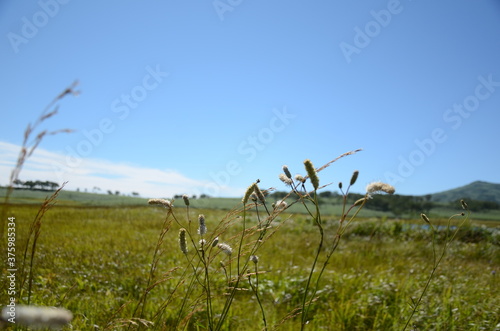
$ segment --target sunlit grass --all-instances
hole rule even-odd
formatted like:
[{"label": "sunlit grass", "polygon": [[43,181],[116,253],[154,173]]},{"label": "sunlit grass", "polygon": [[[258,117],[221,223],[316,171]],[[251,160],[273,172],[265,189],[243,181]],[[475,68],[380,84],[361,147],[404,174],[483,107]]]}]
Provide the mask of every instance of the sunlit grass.
[{"label": "sunlit grass", "polygon": [[[90,330],[96,325],[103,329],[131,317],[134,306],[145,288],[155,243],[164,218],[164,211],[156,208],[73,208],[61,206],[52,208],[46,215],[35,258],[32,304],[62,306],[74,312],[73,329]],[[337,252],[333,255],[321,281],[317,300],[310,309],[311,319],[308,329],[359,330],[402,329],[409,310],[408,303],[420,293],[431,266],[432,250],[429,231],[388,220],[361,220],[347,233]],[[421,330],[493,330],[500,321],[500,290],[497,285],[500,262],[499,246],[490,239],[475,243],[453,242],[413,322]],[[300,299],[318,240],[317,232],[310,219],[302,215],[294,215],[289,220],[285,214],[279,218],[284,223],[280,231],[266,241],[259,253],[259,270],[263,272],[259,277],[259,292],[270,326],[279,324],[279,330],[295,330],[300,327],[300,318],[295,317],[281,322],[289,313],[300,306]],[[261,317],[256,300],[247,284],[241,284],[250,291],[239,293],[232,305],[226,329],[254,330],[261,328]],[[164,252],[158,266],[158,274],[171,272],[178,279],[189,266],[178,246],[178,230],[166,233]],[[178,284],[172,279],[153,289],[148,300],[144,317],[147,321]],[[18,224],[18,246],[22,245],[37,207],[24,206],[10,209]],[[164,322],[173,321],[177,318],[178,308],[187,289],[187,284],[178,287],[170,304],[163,313]],[[214,228],[227,212],[221,211],[192,209],[192,220],[200,213],[205,214],[208,229]],[[214,286],[216,296],[223,296],[224,276],[222,269],[213,269],[213,273],[220,275]],[[205,315],[200,311],[193,314],[187,329],[196,329],[197,324],[206,325]],[[337,219],[326,217],[325,227],[336,227]],[[249,214],[249,227],[257,220],[255,214]],[[221,311],[220,301],[214,300],[214,311]],[[239,231],[228,229],[228,235],[236,235]]]}]

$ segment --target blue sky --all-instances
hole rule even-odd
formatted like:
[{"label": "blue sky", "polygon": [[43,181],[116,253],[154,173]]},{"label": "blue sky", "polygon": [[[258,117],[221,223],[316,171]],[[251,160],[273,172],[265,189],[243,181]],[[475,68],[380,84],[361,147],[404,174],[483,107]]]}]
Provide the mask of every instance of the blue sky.
[{"label": "blue sky", "polygon": [[0,133],[0,184],[6,184],[27,124],[33,122],[51,100],[74,81],[78,80],[79,97],[68,96],[59,102],[59,114],[45,122],[41,129],[73,128],[76,132],[47,137],[21,174],[21,180],[37,179],[69,182],[67,188],[133,191],[149,197],[167,197],[177,194],[207,194],[219,196],[241,196],[248,185],[259,178],[263,187],[285,188],[278,179],[282,164],[288,165],[292,173],[304,173],[302,162],[308,157],[318,167],[345,152],[360,148],[364,151],[342,159],[320,174],[321,184],[348,182],[353,170],[361,171],[354,191],[363,192],[367,183],[380,180],[393,184],[400,194],[429,194],[481,180],[499,183],[500,99],[500,4],[496,1],[427,1],[423,0],[381,1],[261,1],[257,0],[183,1],[94,1],[42,0],[38,1],[3,1],[0,5],[0,75],[2,126]]}]

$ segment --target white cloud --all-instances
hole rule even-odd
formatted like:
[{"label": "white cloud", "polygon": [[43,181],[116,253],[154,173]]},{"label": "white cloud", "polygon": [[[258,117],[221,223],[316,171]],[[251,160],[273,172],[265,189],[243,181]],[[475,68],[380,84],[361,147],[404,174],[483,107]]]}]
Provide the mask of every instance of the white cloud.
[{"label": "white cloud", "polygon": [[[213,196],[240,196],[245,189],[236,189],[225,186],[220,186],[213,182],[199,180],[187,177],[181,173],[168,169],[159,169],[89,158],[71,159],[66,155],[38,148],[26,162],[20,174],[20,179],[24,181],[31,180],[53,181],[61,184],[67,180],[68,184],[64,187],[68,190],[85,189],[92,191],[94,187],[98,187],[103,193],[108,190],[119,191],[124,194],[130,194],[137,191],[142,197],[170,197],[176,194],[198,195],[204,193]],[[4,142],[0,142],[0,181],[2,185],[8,184],[11,172],[15,165],[21,146]]]}]

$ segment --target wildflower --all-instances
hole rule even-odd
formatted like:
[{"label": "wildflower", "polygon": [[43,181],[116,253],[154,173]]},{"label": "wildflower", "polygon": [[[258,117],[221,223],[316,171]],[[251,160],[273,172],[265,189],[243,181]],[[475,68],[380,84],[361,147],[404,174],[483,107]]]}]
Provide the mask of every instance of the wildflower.
[{"label": "wildflower", "polygon": [[394,194],[395,190],[396,189],[392,186],[388,184],[380,182],[375,182],[368,184],[366,188],[366,192],[369,194],[379,192],[384,192],[390,194]]},{"label": "wildflower", "polygon": [[255,255],[251,255],[249,259],[251,261],[256,264],[258,263],[259,259],[259,257]]},{"label": "wildflower", "polygon": [[190,202],[189,203],[189,198],[185,193],[182,197],[186,206],[189,206]]},{"label": "wildflower", "polygon": [[186,233],[186,229],[182,228],[179,231],[179,242],[181,251],[185,254],[187,254],[188,250],[187,248]]},{"label": "wildflower", "polygon": [[280,200],[276,201],[273,205],[273,208],[278,210],[282,210],[286,209],[288,205],[286,201],[282,200]]},{"label": "wildflower", "polygon": [[[15,323],[33,328],[39,328],[60,329],[66,324],[70,323],[74,315],[70,311],[63,308],[48,307],[16,305],[15,310]],[[0,320],[6,321],[10,318],[8,306],[2,310]]]},{"label": "wildflower", "polygon": [[284,183],[287,185],[292,185],[293,183],[292,179],[291,179],[285,174],[281,173],[279,176],[279,179]]},{"label": "wildflower", "polygon": [[358,169],[357,171],[356,169],[353,173],[353,174],[350,181],[350,186],[354,185],[354,184],[356,181],[358,177],[359,173]]},{"label": "wildflower", "polygon": [[149,199],[148,202],[148,204],[153,205],[163,206],[164,207],[170,209],[172,208],[172,204],[171,201],[164,199]]},{"label": "wildflower", "polygon": [[312,163],[309,159],[306,159],[304,162],[305,167],[308,175],[310,179],[314,189],[317,190],[319,186],[319,179],[317,175],[317,173]]},{"label": "wildflower", "polygon": [[245,193],[244,198],[242,200],[243,204],[245,204],[247,203],[250,196],[254,191],[254,189],[256,185],[255,183],[252,183],[247,189]]},{"label": "wildflower", "polygon": [[295,180],[296,180],[302,183],[305,183],[306,180],[302,175],[298,174],[296,175],[295,176]]},{"label": "wildflower", "polygon": [[207,233],[207,229],[205,223],[205,216],[202,214],[200,214],[198,218],[199,223],[198,234],[200,234],[202,236]]},{"label": "wildflower", "polygon": [[283,165],[283,167],[282,168],[287,178],[291,179],[292,177],[292,176],[289,170],[287,165]]},{"label": "wildflower", "polygon": [[227,244],[223,243],[219,243],[218,245],[217,243],[217,247],[222,250],[225,254],[230,255],[232,254],[232,248]]}]

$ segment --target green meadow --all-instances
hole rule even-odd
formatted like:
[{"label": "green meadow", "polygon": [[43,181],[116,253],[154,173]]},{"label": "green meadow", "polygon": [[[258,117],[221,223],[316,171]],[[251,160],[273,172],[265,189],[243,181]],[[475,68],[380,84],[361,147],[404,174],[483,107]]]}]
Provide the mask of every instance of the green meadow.
[{"label": "green meadow", "polygon": [[[423,220],[398,220],[366,210],[349,225],[327,263],[325,254],[337,239],[339,216],[333,213],[324,213],[321,221],[325,241],[317,256],[320,238],[314,218],[298,205],[274,215],[272,222],[261,225],[267,214],[263,205],[244,209],[240,198],[228,202],[228,206],[213,207],[193,199],[188,209],[181,200],[176,200],[172,209],[142,204],[104,206],[67,203],[62,194],[61,200],[49,209],[38,223],[36,243],[33,248],[34,233],[30,233],[40,206],[32,203],[18,203],[10,206],[7,216],[16,218],[16,237],[17,285],[20,292],[18,303],[67,308],[74,314],[73,321],[64,330],[256,330],[370,330],[403,330],[434,266],[436,252],[447,249],[406,329],[411,330],[500,330],[500,290],[498,275],[500,268],[500,237],[498,223],[468,220],[450,243],[446,244],[446,228],[447,218],[431,219],[437,230],[433,233]],[[203,238],[197,233],[199,214],[204,214],[207,231]],[[183,227],[188,235],[186,252],[181,252],[179,232]],[[211,244],[215,238],[233,248],[231,255]],[[306,305],[303,297],[306,288],[315,289],[308,297]],[[451,219],[452,228],[459,225],[463,216]],[[6,290],[1,292],[0,302],[7,302]],[[258,263],[249,262],[251,253],[258,257]],[[306,309],[307,317],[304,323],[301,312]],[[318,255],[316,269],[310,271]],[[237,283],[238,270],[243,270]]]}]

